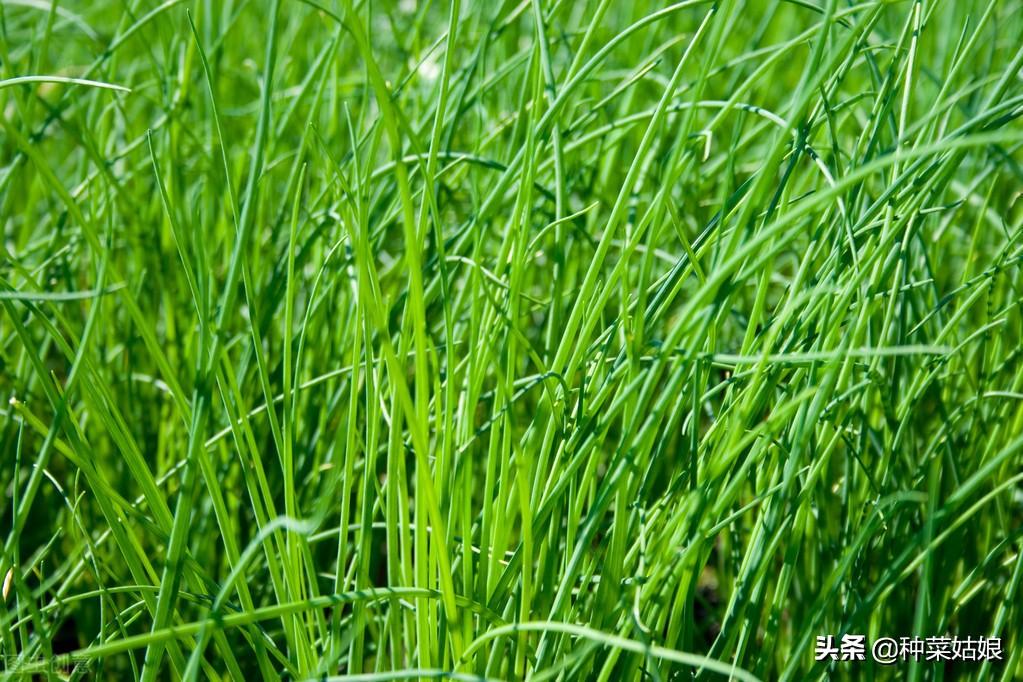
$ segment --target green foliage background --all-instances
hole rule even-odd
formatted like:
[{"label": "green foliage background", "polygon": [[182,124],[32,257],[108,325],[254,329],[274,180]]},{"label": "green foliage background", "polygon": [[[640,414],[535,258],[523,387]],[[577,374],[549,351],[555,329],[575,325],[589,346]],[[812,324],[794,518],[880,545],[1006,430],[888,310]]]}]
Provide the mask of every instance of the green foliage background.
[{"label": "green foliage background", "polygon": [[[106,3],[3,0],[0,7],[0,458],[3,601],[0,644],[7,673],[115,679],[287,678],[629,679],[862,677],[1012,679],[1023,675],[1020,600],[1023,483],[1023,200],[1023,4],[1012,0],[626,2],[622,1],[134,0]],[[1002,636],[1005,661],[953,664],[906,660],[892,667],[813,660],[816,635]]]}]

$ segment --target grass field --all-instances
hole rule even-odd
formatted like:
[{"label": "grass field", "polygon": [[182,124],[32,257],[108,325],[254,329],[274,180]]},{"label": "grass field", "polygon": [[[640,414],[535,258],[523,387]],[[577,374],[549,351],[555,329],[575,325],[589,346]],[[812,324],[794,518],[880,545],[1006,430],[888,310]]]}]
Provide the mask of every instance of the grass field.
[{"label": "grass field", "polygon": [[[1023,670],[1023,6],[1018,0],[686,0],[673,4],[640,0],[165,0],[0,0],[0,542],[0,667],[13,679],[417,679],[588,680],[1021,679]],[[1000,637],[1002,660],[873,662],[872,643],[883,637]],[[817,660],[818,637],[864,635],[866,661]]]}]

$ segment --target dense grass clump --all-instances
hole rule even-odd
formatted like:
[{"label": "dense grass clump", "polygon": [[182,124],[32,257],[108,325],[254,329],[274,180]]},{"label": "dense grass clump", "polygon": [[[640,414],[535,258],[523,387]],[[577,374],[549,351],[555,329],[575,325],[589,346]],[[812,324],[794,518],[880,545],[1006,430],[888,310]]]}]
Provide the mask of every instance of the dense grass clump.
[{"label": "dense grass clump", "polygon": [[[1023,673],[1023,199],[1023,4],[1002,0],[568,1],[124,0],[120,3],[0,1],[0,485],[1,660],[7,673],[103,679],[416,679],[817,679],[836,677],[1018,679]],[[879,636],[1002,637],[1003,661],[872,663],[868,645]],[[816,636],[865,635],[866,662],[815,661]]]}]

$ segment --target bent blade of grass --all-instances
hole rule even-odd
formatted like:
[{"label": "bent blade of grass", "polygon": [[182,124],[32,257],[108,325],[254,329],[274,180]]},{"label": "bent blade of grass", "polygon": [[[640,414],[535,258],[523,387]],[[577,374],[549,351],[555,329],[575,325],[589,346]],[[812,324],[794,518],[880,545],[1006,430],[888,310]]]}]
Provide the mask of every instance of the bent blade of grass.
[{"label": "bent blade of grass", "polygon": [[11,87],[23,84],[38,83],[45,83],[75,85],[127,93],[132,93],[131,89],[125,86],[81,78],[68,77],[53,75],[36,75],[32,76],[23,76],[0,80],[0,89]]}]

